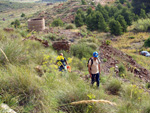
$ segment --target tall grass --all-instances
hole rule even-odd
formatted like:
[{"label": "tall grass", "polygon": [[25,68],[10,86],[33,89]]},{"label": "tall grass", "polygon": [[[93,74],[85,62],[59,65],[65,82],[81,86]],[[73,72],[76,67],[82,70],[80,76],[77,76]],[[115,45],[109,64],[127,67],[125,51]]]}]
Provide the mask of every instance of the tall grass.
[{"label": "tall grass", "polygon": [[[1,48],[6,55],[8,59],[10,62],[11,63],[16,63],[18,62],[23,63],[28,61],[26,53],[26,49],[25,48],[27,47],[23,46],[23,45],[20,39],[8,39],[8,40],[4,42],[0,42]],[[3,65],[4,64],[7,62],[5,56],[2,54],[0,54],[0,61]]]},{"label": "tall grass", "polygon": [[36,76],[33,72],[33,70],[31,70],[25,66],[18,66],[8,65],[6,71],[3,71],[3,68],[1,68],[0,73],[1,80],[0,81],[1,86],[0,93],[3,102],[7,104],[11,107],[16,111],[19,112],[31,112],[32,110],[35,111],[43,110],[44,100],[44,92],[42,89],[41,85],[43,84],[42,80],[37,78]]}]

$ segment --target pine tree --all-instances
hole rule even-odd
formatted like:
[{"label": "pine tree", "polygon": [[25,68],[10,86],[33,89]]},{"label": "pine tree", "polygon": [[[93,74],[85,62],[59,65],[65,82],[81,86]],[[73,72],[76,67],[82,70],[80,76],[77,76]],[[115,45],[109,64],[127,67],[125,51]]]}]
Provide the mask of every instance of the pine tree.
[{"label": "pine tree", "polygon": [[108,22],[109,18],[109,15],[107,10],[103,9],[101,12],[106,22]]},{"label": "pine tree", "polygon": [[86,17],[82,9],[78,9],[77,11],[77,15],[80,14],[82,19],[85,24],[86,20]]},{"label": "pine tree", "polygon": [[93,8],[89,7],[86,12],[87,14],[87,16],[91,14],[92,13],[92,9]]},{"label": "pine tree", "polygon": [[123,17],[124,15],[124,18],[127,23],[127,25],[131,25],[134,17],[134,14],[126,8],[123,8],[121,14]]},{"label": "pine tree", "polygon": [[107,5],[104,6],[104,7],[107,11],[108,13],[110,11],[110,7]]},{"label": "pine tree", "polygon": [[127,0],[120,0],[118,1],[122,4],[125,4],[123,3]]},{"label": "pine tree", "polygon": [[84,25],[84,23],[80,13],[76,15],[75,19],[75,23],[77,27],[80,27]]},{"label": "pine tree", "polygon": [[97,17],[97,21],[98,25],[97,23],[98,27],[97,25],[98,31],[102,31],[106,32],[107,30],[107,25],[103,16],[100,12],[97,12],[96,17]]},{"label": "pine tree", "polygon": [[147,17],[145,11],[146,10],[141,9],[140,16],[140,18],[144,18],[145,19]]},{"label": "pine tree", "polygon": [[82,5],[86,5],[86,4],[85,0],[81,0]]},{"label": "pine tree", "polygon": [[120,3],[117,5],[117,7],[120,11],[123,7]]},{"label": "pine tree", "polygon": [[101,4],[98,4],[96,8],[97,9],[95,10],[100,12],[104,9]]},{"label": "pine tree", "polygon": [[111,33],[112,34],[117,35],[121,35],[122,33],[122,27],[119,22],[115,20],[111,20],[109,24],[110,29]]},{"label": "pine tree", "polygon": [[117,18],[117,21],[121,24],[122,28],[122,31],[125,32],[127,31],[127,24],[123,16],[121,15],[120,14]]},{"label": "pine tree", "polygon": [[141,9],[144,9],[146,13],[150,12],[150,0],[132,0],[132,4],[134,13],[135,13],[139,15],[140,15]]},{"label": "pine tree", "polygon": [[87,29],[92,30],[94,30],[94,26],[92,20],[92,14],[89,14],[87,17],[86,21]]}]

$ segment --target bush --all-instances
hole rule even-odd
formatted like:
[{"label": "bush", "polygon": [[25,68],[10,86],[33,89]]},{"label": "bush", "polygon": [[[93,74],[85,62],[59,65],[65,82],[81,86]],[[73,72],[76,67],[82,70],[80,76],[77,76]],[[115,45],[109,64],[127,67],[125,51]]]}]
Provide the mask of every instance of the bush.
[{"label": "bush", "polygon": [[103,62],[107,62],[107,59],[105,58],[104,57]]},{"label": "bush", "polygon": [[75,25],[73,24],[68,24],[66,27],[66,29],[75,29]]},{"label": "bush", "polygon": [[21,17],[25,17],[25,14],[23,13],[22,12]]},{"label": "bush", "polygon": [[72,55],[77,57],[81,59],[82,58],[87,58],[91,57],[92,54],[94,50],[86,45],[80,44],[75,44],[77,45],[72,45],[71,48],[71,53]]},{"label": "bush", "polygon": [[111,33],[112,34],[117,35],[121,35],[122,33],[122,28],[121,24],[117,21],[115,20],[111,20],[109,24],[110,29]]},{"label": "bush", "polygon": [[86,43],[88,47],[93,48],[91,49],[96,50],[98,48],[97,44],[90,42],[92,43]]},{"label": "bush", "polygon": [[149,89],[150,87],[150,82],[146,83],[146,88]]},{"label": "bush", "polygon": [[90,37],[91,38],[82,38],[80,41],[79,39],[79,43],[84,43],[85,42],[92,43],[96,43],[98,41],[94,38]]},{"label": "bush", "polygon": [[144,46],[146,47],[150,47],[150,36],[146,41],[145,39]]},{"label": "bush", "polygon": [[137,21],[133,23],[134,28],[135,30],[140,32],[141,31],[148,31],[150,27],[150,19],[149,18],[147,19],[140,19]]},{"label": "bush", "polygon": [[135,39],[135,37],[133,36],[131,36],[127,38],[131,39]]},{"label": "bush", "polygon": [[130,99],[132,101],[137,101],[141,100],[143,93],[143,89],[139,89],[136,85],[128,85],[130,86],[126,86],[124,89],[123,94],[126,99]]},{"label": "bush", "polygon": [[150,113],[150,105],[145,107],[144,108],[142,113]]},{"label": "bush", "polygon": [[106,40],[106,44],[109,45],[110,45],[111,41],[110,40]]},{"label": "bush", "polygon": [[25,37],[29,34],[25,31],[21,31],[20,33],[22,37]]},{"label": "bush", "polygon": [[121,88],[121,84],[119,80],[114,79],[114,80],[111,81],[108,85],[106,89],[108,91],[112,94],[115,95],[117,95]]},{"label": "bush", "polygon": [[12,26],[13,24],[15,28],[16,28],[20,27],[20,21],[16,19],[15,21],[11,23]]},{"label": "bush", "polygon": [[53,41],[57,40],[59,38],[54,34],[51,33],[45,37]]},{"label": "bush", "polygon": [[53,28],[54,27],[63,26],[63,21],[59,18],[60,19],[55,19],[52,23]]},{"label": "bush", "polygon": [[119,75],[120,77],[124,77],[126,73],[126,70],[124,65],[122,64],[120,64],[119,67]]}]

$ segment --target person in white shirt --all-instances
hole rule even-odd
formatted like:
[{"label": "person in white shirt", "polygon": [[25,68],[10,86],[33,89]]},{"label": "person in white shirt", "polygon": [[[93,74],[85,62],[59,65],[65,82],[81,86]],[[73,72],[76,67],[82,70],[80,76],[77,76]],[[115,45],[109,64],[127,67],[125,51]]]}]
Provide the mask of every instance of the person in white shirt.
[{"label": "person in white shirt", "polygon": [[100,81],[99,77],[100,79],[100,71],[101,73],[100,66],[100,60],[98,58],[98,53],[97,52],[93,52],[93,57],[90,58],[88,66],[88,70],[91,78],[91,81],[92,87],[95,81],[95,77],[96,79],[98,89],[99,87]]}]

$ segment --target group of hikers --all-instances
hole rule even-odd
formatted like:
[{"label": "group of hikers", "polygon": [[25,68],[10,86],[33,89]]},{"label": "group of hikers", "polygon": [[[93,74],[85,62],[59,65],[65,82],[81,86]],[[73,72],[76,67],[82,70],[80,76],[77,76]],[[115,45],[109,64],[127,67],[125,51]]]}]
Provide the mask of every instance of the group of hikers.
[{"label": "group of hikers", "polygon": [[[90,75],[91,81],[91,83],[92,87],[95,81],[97,82],[97,86],[99,89],[100,79],[100,75],[101,71],[100,64],[101,63],[98,57],[98,55],[99,57],[98,52],[93,52],[93,56],[88,60],[88,71]],[[60,53],[58,57],[57,58],[56,64],[58,65],[59,69],[59,71],[66,71],[68,67],[67,66],[68,64],[66,59],[63,55],[63,53]]]}]

